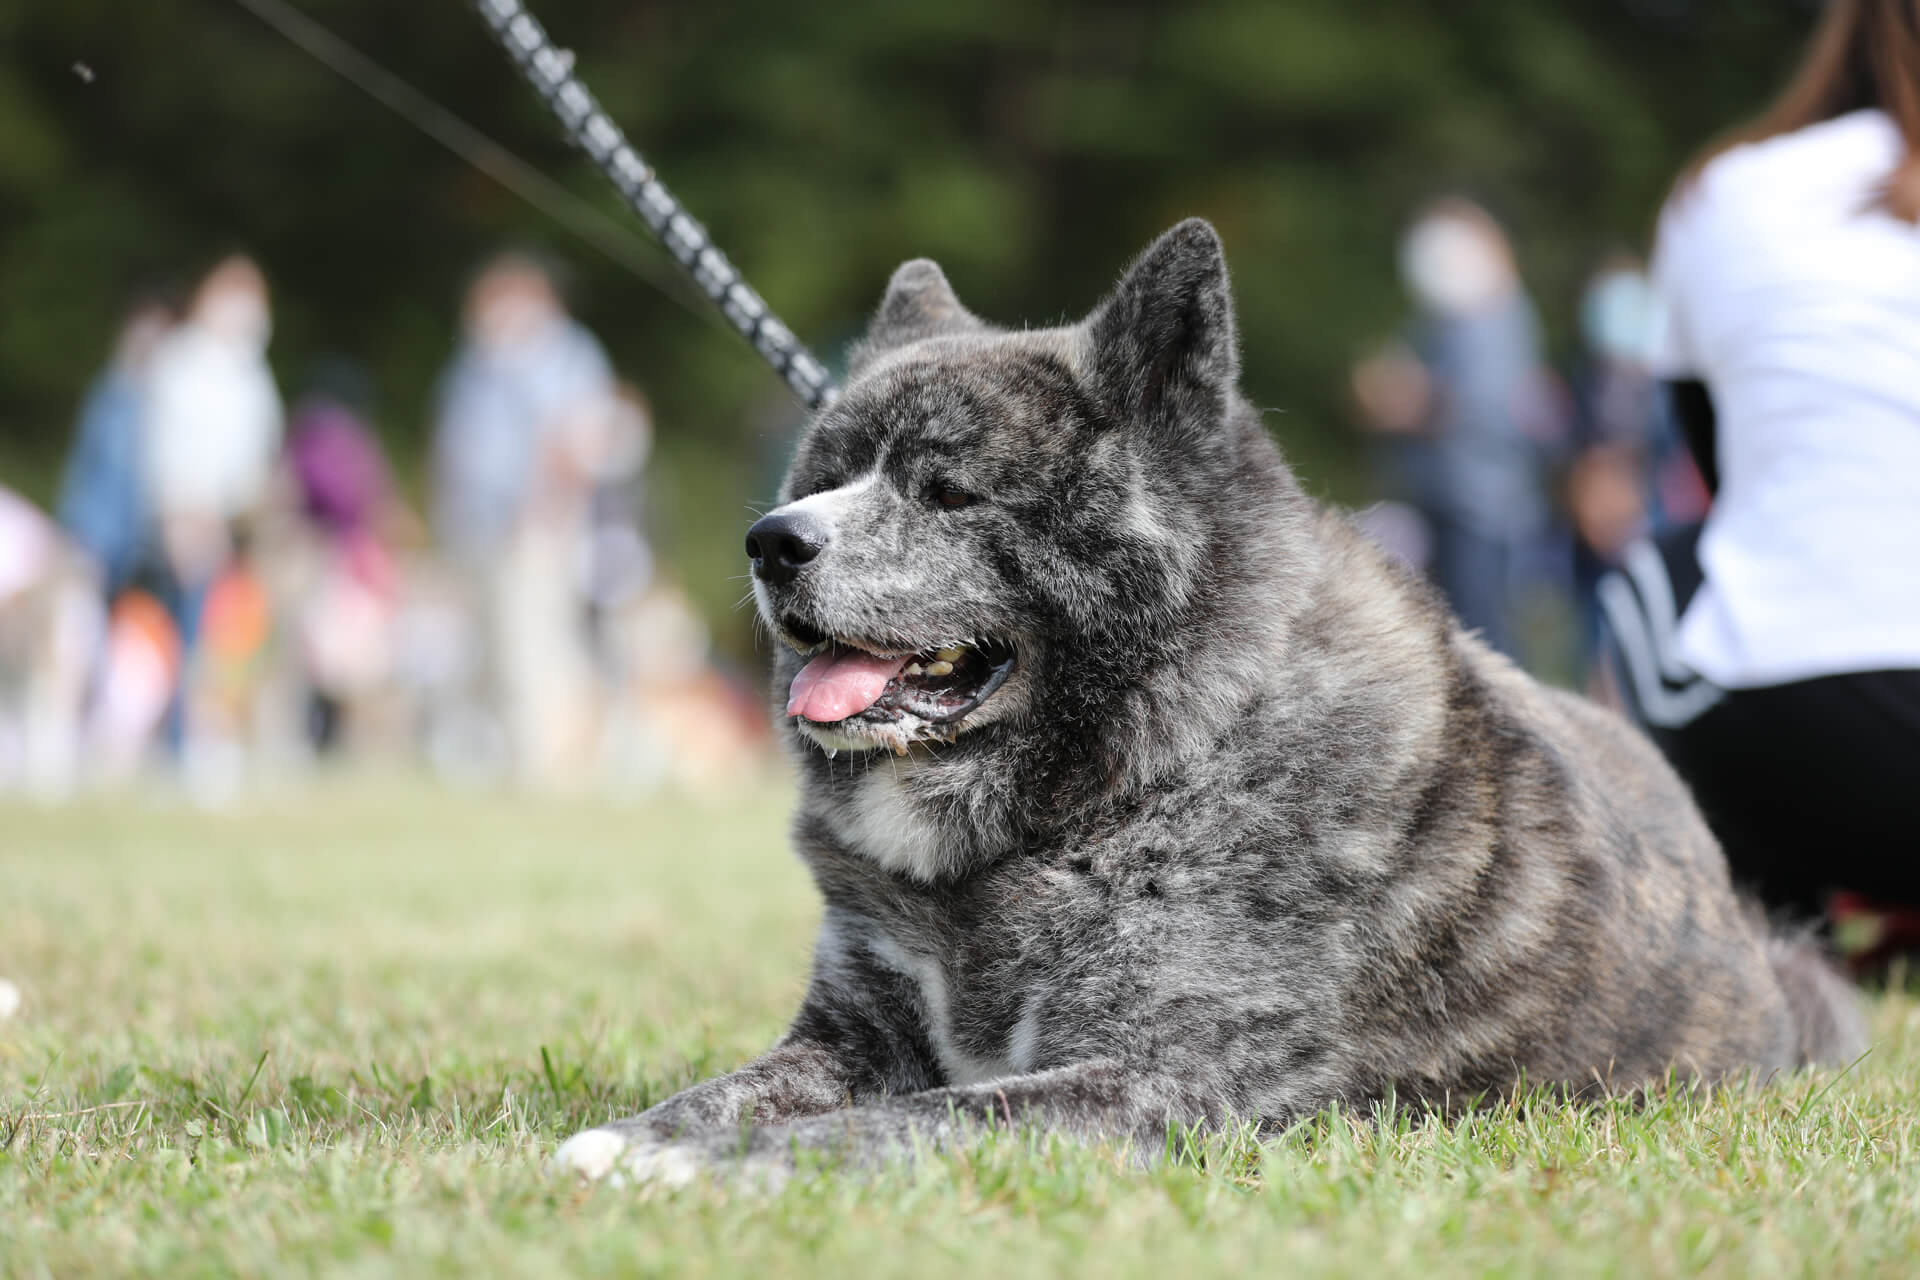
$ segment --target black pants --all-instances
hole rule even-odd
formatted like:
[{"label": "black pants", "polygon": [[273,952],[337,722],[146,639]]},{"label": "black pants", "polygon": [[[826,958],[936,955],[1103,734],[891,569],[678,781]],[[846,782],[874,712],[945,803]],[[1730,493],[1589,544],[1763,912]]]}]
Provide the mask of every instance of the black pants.
[{"label": "black pants", "polygon": [[[1849,890],[1881,899],[1920,905],[1920,669],[1838,675],[1755,689],[1719,691],[1667,681],[1663,689],[1647,682],[1650,653],[1656,678],[1671,677],[1674,667],[1657,661],[1665,620],[1677,617],[1700,579],[1691,558],[1698,531],[1662,539],[1660,561],[1673,587],[1669,613],[1652,600],[1651,561],[1643,560],[1633,582],[1633,598],[1651,617],[1634,618],[1622,606],[1624,592],[1602,593],[1609,630],[1623,661],[1623,684],[1654,741],[1687,784],[1727,854],[1735,880],[1755,891],[1770,909],[1808,917],[1819,914],[1830,891]],[[1662,703],[1672,714],[1649,713],[1648,702]],[[1635,649],[1643,669],[1635,672]]]},{"label": "black pants", "polygon": [[1735,878],[1753,888],[1769,907],[1809,916],[1818,913],[1831,890],[1850,890],[1883,899],[1920,904],[1920,671],[1902,670],[1840,675],[1763,688],[1734,691],[1686,725],[1654,731],[1654,739],[1693,791],[1705,817],[1726,850]]}]

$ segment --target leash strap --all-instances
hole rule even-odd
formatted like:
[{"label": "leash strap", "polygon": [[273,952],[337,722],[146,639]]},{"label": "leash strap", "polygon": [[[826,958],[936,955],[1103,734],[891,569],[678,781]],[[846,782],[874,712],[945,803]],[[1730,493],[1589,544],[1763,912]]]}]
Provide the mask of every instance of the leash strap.
[{"label": "leash strap", "polygon": [[810,411],[830,406],[840,393],[826,369],[786,327],[711,240],[705,228],[685,211],[573,72],[574,54],[556,48],[542,26],[518,0],[474,0],[477,10],[533,88],[557,116],[570,138],[591,158],[709,300],[778,373]]}]

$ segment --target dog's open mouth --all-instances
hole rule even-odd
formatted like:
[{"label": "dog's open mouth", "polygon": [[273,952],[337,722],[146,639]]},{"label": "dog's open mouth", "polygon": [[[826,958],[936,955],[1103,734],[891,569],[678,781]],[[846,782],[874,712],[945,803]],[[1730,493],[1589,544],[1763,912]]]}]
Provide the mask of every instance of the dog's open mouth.
[{"label": "dog's open mouth", "polygon": [[945,646],[913,654],[888,655],[834,639],[793,678],[786,714],[816,725],[887,725],[914,717],[930,726],[954,726],[992,696],[1015,667],[1015,652],[1010,645],[994,642]]}]

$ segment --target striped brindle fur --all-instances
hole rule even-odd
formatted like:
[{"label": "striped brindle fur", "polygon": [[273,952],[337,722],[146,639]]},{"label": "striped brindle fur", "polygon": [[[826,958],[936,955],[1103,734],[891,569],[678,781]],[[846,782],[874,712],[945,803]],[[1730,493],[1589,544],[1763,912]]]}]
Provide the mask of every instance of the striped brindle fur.
[{"label": "striped brindle fur", "polygon": [[[679,1182],[715,1168],[785,1171],[809,1147],[867,1166],[1009,1121],[1158,1152],[1170,1127],[1247,1120],[1280,1127],[1335,1104],[1362,1109],[1389,1095],[1446,1109],[1526,1083],[1582,1092],[1637,1089],[1670,1075],[1706,1082],[1848,1059],[1863,1043],[1850,992],[1809,947],[1771,932],[1731,885],[1725,860],[1682,785],[1641,737],[1612,713],[1536,682],[1462,629],[1433,591],[1304,493],[1237,385],[1237,342],[1225,260],[1212,228],[1189,220],[1154,243],[1089,318],[1066,328],[1008,331],[971,316],[929,261],[899,269],[855,358],[845,397],[813,420],[755,550],[761,617],[782,643],[774,680],[779,711],[800,674],[960,657],[942,703],[893,694],[842,721],[785,718],[802,788],[794,839],[825,903],[808,992],[786,1035],[763,1058],[566,1144],[560,1161],[580,1172]],[[1011,657],[1011,672],[964,715],[970,682]]]}]

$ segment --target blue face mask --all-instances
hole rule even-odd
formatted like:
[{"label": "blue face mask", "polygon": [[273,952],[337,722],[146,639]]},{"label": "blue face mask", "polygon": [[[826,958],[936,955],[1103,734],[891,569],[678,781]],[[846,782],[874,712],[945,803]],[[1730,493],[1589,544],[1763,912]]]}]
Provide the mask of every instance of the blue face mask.
[{"label": "blue face mask", "polygon": [[1588,345],[1596,354],[1606,359],[1643,364],[1649,356],[1657,302],[1649,280],[1637,270],[1616,270],[1599,277],[1587,289],[1581,305],[1581,325]]}]

